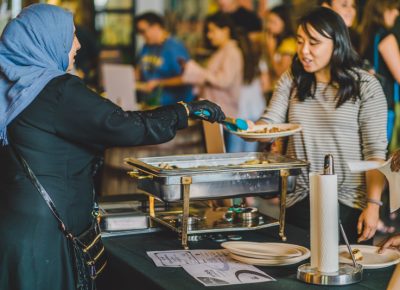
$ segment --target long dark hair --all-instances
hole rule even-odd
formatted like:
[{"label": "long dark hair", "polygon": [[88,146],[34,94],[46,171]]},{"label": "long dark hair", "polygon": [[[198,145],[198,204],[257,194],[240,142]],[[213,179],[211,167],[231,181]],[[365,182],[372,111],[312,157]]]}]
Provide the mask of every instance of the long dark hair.
[{"label": "long dark hair", "polygon": [[269,13],[271,13],[275,14],[283,21],[284,25],[284,30],[278,35],[277,36],[277,46],[279,46],[283,40],[289,37],[294,37],[294,32],[292,24],[292,19],[290,14],[289,7],[286,5],[278,5],[269,11]]},{"label": "long dark hair", "polygon": [[[360,77],[358,70],[361,66],[361,62],[357,54],[353,48],[349,36],[348,30],[341,16],[329,8],[318,7],[299,19],[299,25],[309,37],[310,36],[309,25],[323,36],[333,41],[333,50],[330,62],[330,85],[337,85],[338,89],[336,97],[337,98],[336,109],[349,100],[354,102],[360,98]],[[303,101],[308,98],[314,98],[316,90],[316,79],[314,73],[309,73],[305,71],[297,55],[295,55],[292,64],[291,69],[294,79],[294,84],[292,90],[297,88],[297,94],[300,101]]]},{"label": "long dark hair", "polygon": [[362,20],[360,27],[360,32],[367,37],[361,37],[360,53],[363,57],[371,42],[370,39],[374,37],[378,30],[385,27],[384,16],[385,11],[391,9],[395,8],[399,8],[399,0],[381,0],[377,1],[375,0],[371,0],[366,3]]},{"label": "long dark hair", "polygon": [[230,38],[237,41],[237,42],[242,54],[244,63],[244,68],[243,79],[246,84],[250,83],[256,76],[258,72],[258,61],[257,57],[252,49],[250,40],[244,30],[239,27],[235,26],[230,16],[226,14],[221,12],[222,13],[217,13],[207,18],[205,24],[206,28],[211,23],[215,24],[218,28],[228,28],[230,32]]}]

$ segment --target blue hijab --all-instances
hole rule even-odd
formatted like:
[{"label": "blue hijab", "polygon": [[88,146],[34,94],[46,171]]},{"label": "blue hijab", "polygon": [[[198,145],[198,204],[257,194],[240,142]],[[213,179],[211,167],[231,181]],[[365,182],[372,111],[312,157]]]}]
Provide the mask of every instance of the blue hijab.
[{"label": "blue hijab", "polygon": [[0,38],[0,145],[8,145],[7,132],[7,127],[12,121],[17,116],[34,100],[50,80],[58,76],[65,74],[69,64],[69,53],[72,46],[74,35],[73,15],[60,7],[46,4],[33,4],[22,10],[20,14],[7,25]]}]

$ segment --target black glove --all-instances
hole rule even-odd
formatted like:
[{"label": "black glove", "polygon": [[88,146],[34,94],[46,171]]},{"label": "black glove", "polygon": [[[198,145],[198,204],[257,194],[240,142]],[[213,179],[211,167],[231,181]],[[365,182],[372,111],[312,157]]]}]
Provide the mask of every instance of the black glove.
[{"label": "black glove", "polygon": [[216,104],[207,100],[203,100],[199,101],[195,101],[188,103],[187,104],[189,111],[189,117],[193,118],[194,119],[199,119],[208,121],[212,123],[217,122],[221,122],[225,119],[225,115],[220,107]]}]

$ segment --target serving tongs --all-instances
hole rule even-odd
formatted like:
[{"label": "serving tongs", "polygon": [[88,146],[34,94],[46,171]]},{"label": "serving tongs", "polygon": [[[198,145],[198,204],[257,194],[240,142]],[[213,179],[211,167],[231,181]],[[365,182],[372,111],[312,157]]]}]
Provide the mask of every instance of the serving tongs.
[{"label": "serving tongs", "polygon": [[[233,131],[243,130],[244,131],[248,129],[248,125],[246,121],[247,120],[240,119],[238,118],[226,117],[224,121],[220,122],[223,124],[230,130]],[[200,117],[206,120],[211,116],[210,112],[204,109],[194,112],[195,115]]]},{"label": "serving tongs", "polygon": [[339,224],[340,230],[342,234],[342,235],[347,247],[350,254],[353,262],[353,266],[356,268],[357,267],[357,263],[355,258],[351,247],[347,238],[346,234],[342,225],[341,221],[339,221]]}]

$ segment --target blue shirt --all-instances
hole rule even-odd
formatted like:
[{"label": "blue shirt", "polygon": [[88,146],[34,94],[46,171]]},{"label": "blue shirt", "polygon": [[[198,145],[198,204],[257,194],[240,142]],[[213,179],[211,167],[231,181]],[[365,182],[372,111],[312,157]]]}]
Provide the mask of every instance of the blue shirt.
[{"label": "blue shirt", "polygon": [[[186,61],[190,58],[187,50],[181,42],[169,36],[161,45],[144,45],[139,55],[139,59],[138,63],[141,75],[141,81],[148,81],[154,79],[165,79],[175,77],[182,74],[182,68],[180,64],[180,60]],[[191,101],[193,98],[192,87],[187,85],[181,85],[183,86],[169,87],[163,87],[154,90],[150,96],[146,96],[144,100],[154,99],[150,102],[157,105],[164,105],[173,104],[179,101]],[[159,98],[159,101],[154,100]]]}]

